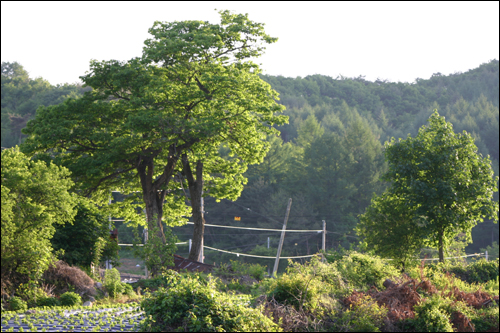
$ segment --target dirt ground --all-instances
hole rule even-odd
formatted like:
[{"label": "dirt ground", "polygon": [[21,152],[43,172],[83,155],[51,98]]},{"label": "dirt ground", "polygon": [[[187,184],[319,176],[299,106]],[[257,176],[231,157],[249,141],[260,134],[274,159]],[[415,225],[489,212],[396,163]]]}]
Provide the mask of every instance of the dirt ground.
[{"label": "dirt ground", "polygon": [[[116,268],[120,273],[124,273],[138,275],[145,275],[144,264],[142,260],[134,258],[132,259],[121,258],[120,260],[121,266]],[[135,266],[139,263],[140,267]]]}]

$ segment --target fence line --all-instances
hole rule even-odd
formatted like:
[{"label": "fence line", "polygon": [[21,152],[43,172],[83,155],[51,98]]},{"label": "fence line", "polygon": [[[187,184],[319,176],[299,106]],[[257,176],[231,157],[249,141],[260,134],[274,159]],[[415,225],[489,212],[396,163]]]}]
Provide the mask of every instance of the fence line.
[{"label": "fence line", "polygon": [[[228,228],[239,229],[253,230],[270,231],[278,231],[282,233],[283,229],[275,229],[257,228],[243,227],[229,226],[217,225],[209,224],[205,224],[205,226],[216,227]],[[318,230],[288,230],[288,229],[284,231],[287,232],[306,232],[304,233],[311,232],[309,233],[315,232],[320,233],[324,231],[320,229]],[[194,224],[194,222],[187,222],[187,224]]]},{"label": "fence line", "polygon": [[[473,253],[475,254],[464,255],[466,256],[449,257],[443,258],[446,259],[463,258],[467,257],[478,256],[484,255],[486,253]],[[413,259],[411,260],[416,260],[420,261],[425,260],[423,261],[435,260],[439,260],[439,258],[431,258],[427,259],[428,258],[424,259]],[[385,260],[395,260],[393,259],[382,259]]]},{"label": "fence line", "polygon": [[[204,248],[205,248],[216,251],[232,254],[236,254],[239,258],[240,255],[243,256],[261,258],[276,259],[276,256],[263,256],[246,254],[228,251],[214,248],[208,246],[204,246]],[[311,255],[300,256],[288,257],[280,257],[280,259],[285,259],[304,258],[311,257],[319,255],[320,254],[315,254]]]},{"label": "fence line", "polygon": [[[120,246],[134,246],[134,244],[117,244]],[[177,243],[174,244],[178,245],[183,244],[188,244],[188,242],[181,242]],[[144,244],[136,244],[136,246],[144,246]]]}]

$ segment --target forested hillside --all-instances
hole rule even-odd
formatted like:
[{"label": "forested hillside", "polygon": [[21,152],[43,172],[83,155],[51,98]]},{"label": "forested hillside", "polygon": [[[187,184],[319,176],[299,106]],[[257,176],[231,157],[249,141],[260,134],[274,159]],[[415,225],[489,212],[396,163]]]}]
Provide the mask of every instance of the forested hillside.
[{"label": "forested hillside", "polygon": [[[210,224],[236,225],[250,227],[281,228],[288,199],[293,198],[288,229],[321,229],[323,219],[327,224],[327,248],[357,244],[357,239],[353,231],[360,215],[369,204],[373,193],[381,193],[386,185],[379,179],[386,169],[383,153],[383,143],[392,137],[405,139],[409,133],[414,136],[435,108],[454,125],[455,132],[467,131],[473,135],[480,152],[491,157],[496,176],[498,175],[499,145],[499,60],[493,60],[465,73],[456,73],[448,76],[437,73],[428,79],[416,79],[414,83],[379,81],[371,82],[362,78],[333,78],[321,75],[293,78],[262,76],[280,95],[280,103],[286,106],[285,114],[289,116],[289,123],[279,128],[281,137],[267,137],[271,148],[262,164],[250,166],[246,173],[248,182],[240,198],[235,203],[224,200],[218,203],[210,197],[205,200],[206,222]],[[2,63],[2,147],[11,147],[23,141],[21,130],[34,115],[38,106],[58,104],[68,97],[80,97],[87,88],[69,84],[53,86],[41,78],[30,78],[27,71],[18,63]],[[205,245],[238,252],[275,256],[279,234],[271,232],[237,230],[205,227]],[[307,234],[287,233],[283,255],[313,254],[321,247],[321,235],[316,232]],[[498,241],[498,225],[486,220],[472,230],[473,242],[467,249],[469,253]],[[181,242],[192,237],[192,225],[174,229]],[[132,238],[129,229],[122,225],[119,229],[121,242],[130,242]],[[205,251],[207,262],[221,261],[222,257],[214,252]],[[224,260],[236,259],[234,255],[224,254]],[[262,264],[272,265],[271,261],[261,260]],[[270,236],[270,250],[266,247]],[[188,250],[180,247],[180,252]]]}]

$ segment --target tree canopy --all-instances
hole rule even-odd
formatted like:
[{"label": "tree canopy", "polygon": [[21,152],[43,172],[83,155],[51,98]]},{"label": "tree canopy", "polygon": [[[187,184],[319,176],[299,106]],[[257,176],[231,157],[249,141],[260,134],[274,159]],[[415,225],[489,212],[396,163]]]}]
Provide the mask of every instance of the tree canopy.
[{"label": "tree canopy", "polygon": [[72,223],[76,211],[74,207],[77,201],[76,195],[70,193],[69,190],[73,183],[70,177],[70,173],[66,168],[58,166],[52,163],[48,165],[42,161],[32,161],[16,148],[4,149],[1,154],[2,162],[1,170],[2,184],[1,188],[2,194],[2,220],[1,265],[2,281],[18,282],[39,278],[44,271],[55,259],[53,255],[50,241],[55,231],[55,224]]},{"label": "tree canopy", "polygon": [[[485,218],[498,219],[498,203],[492,200],[497,185],[498,177],[494,177],[489,156],[484,157],[479,153],[471,135],[466,132],[455,134],[451,123],[447,122],[436,111],[429,117],[429,126],[423,126],[416,137],[397,141],[393,139],[385,144],[385,156],[390,168],[385,175],[385,180],[390,181],[390,186],[382,198],[377,198],[372,202],[373,208],[369,208],[360,226],[361,233],[374,243],[374,247],[384,252],[382,242],[393,243],[387,236],[393,232],[423,235],[429,244],[438,248],[440,261],[444,261],[444,250],[459,232],[465,233],[467,241],[471,241],[471,229]],[[402,224],[402,229],[392,230],[385,237],[380,235],[380,229],[386,230]],[[410,246],[408,251],[415,251],[414,247]],[[370,221],[372,217],[378,223]],[[381,237],[377,240],[375,234]]]},{"label": "tree canopy", "polygon": [[[142,58],[135,58],[124,63],[113,60],[100,62],[92,61],[90,73],[80,78],[93,89],[79,99],[69,99],[58,105],[39,108],[35,119],[29,122],[24,133],[30,136],[22,146],[23,151],[38,158],[51,159],[71,170],[79,192],[101,203],[107,201],[110,190],[118,190],[129,195],[128,203],[139,198],[144,202],[149,230],[157,230],[156,236],[166,243],[162,222],[165,206],[170,224],[176,224],[185,211],[171,200],[164,205],[165,199],[182,195],[179,186],[170,181],[182,170],[188,172],[187,164],[178,161],[193,159],[197,165],[218,164],[219,179],[226,175],[216,152],[219,145],[226,145],[235,159],[225,162],[228,176],[234,174],[231,169],[238,169],[237,165],[260,162],[268,148],[265,134],[275,132],[271,125],[284,123],[287,117],[276,115],[284,108],[276,103],[277,95],[268,84],[260,79],[258,66],[246,58],[261,55],[263,44],[277,41],[264,33],[263,24],[251,22],[247,16],[220,10],[221,24],[198,21],[187,21],[167,23],[156,22],[149,31],[154,37],[146,40]],[[241,192],[242,177],[229,177],[233,180],[225,188],[214,186],[210,193],[217,197],[232,197]],[[140,222],[131,205],[120,204],[120,216]]]}]

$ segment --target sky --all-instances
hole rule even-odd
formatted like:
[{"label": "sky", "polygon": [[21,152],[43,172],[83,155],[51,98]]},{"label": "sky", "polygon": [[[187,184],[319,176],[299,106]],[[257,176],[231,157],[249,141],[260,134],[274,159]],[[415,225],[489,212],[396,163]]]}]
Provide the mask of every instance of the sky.
[{"label": "sky", "polygon": [[218,24],[220,17],[216,10],[228,9],[236,13],[248,13],[249,19],[265,24],[266,33],[280,39],[267,47],[265,54],[254,61],[260,64],[264,74],[292,77],[320,74],[334,77],[356,77],[363,75],[369,81],[380,79],[395,82],[414,82],[416,78],[426,79],[439,72],[444,75],[467,71],[493,59],[499,59],[499,2],[433,2],[303,2],[250,2],[238,1],[186,2],[166,1],[162,2],[134,1],[125,2],[21,1],[1,1],[1,62],[19,62],[29,73],[31,78],[42,77],[53,85],[80,82],[79,77],[88,71],[90,60],[126,60],[141,56],[144,41],[150,37],[148,30],[155,21],[167,21],[200,20]]}]

